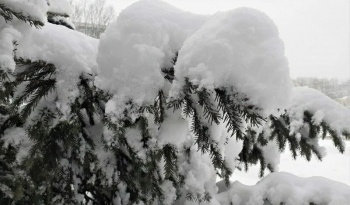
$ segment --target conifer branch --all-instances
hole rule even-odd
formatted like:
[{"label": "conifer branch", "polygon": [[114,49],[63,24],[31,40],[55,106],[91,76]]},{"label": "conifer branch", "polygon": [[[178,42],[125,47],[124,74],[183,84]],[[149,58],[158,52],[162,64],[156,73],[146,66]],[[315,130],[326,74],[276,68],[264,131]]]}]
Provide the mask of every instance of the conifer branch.
[{"label": "conifer branch", "polygon": [[241,132],[241,126],[242,122],[241,115],[239,110],[239,106],[235,103],[233,101],[229,95],[227,94],[225,90],[217,89],[215,89],[216,95],[216,100],[218,103],[218,108],[223,111],[224,115],[223,117],[223,121],[227,123],[226,128],[227,126],[228,132],[231,132],[231,136],[238,132]]},{"label": "conifer branch", "polygon": [[45,25],[44,24],[44,23],[40,21],[32,19],[32,17],[23,15],[23,13],[14,11],[7,7],[3,4],[0,4],[0,15],[3,16],[6,22],[11,21],[15,18],[14,17],[27,23],[28,22],[31,26],[35,26],[36,28],[40,28]]},{"label": "conifer branch", "polygon": [[172,58],[171,62],[173,66],[169,68],[162,68],[161,70],[164,75],[164,78],[170,82],[171,84],[175,78],[175,76],[174,65],[176,64],[178,56],[178,52],[176,52],[174,57]]},{"label": "conifer branch", "polygon": [[175,147],[169,144],[165,144],[167,145],[164,145],[162,150],[165,163],[164,167],[165,171],[165,178],[170,179],[175,177],[177,173],[178,168],[177,165],[177,151]]},{"label": "conifer branch", "polygon": [[221,119],[221,117],[219,111],[214,108],[212,102],[211,104],[210,94],[207,90],[206,88],[202,88],[201,90],[196,92],[199,100],[198,102],[200,106],[202,106],[204,110],[204,117],[212,124],[213,120],[218,125]]},{"label": "conifer branch", "polygon": [[160,124],[164,121],[165,117],[165,104],[166,100],[163,91],[160,90],[158,93],[158,95],[154,103],[153,108],[154,112],[152,112],[154,115],[154,119],[157,124]]}]

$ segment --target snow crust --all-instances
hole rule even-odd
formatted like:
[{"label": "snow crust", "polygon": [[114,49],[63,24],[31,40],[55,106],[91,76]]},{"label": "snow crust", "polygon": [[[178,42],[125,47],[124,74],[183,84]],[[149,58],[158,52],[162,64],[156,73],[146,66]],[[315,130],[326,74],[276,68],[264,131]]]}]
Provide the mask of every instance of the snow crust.
[{"label": "snow crust", "polygon": [[[295,176],[295,175],[283,172],[277,172],[270,174],[253,186],[246,186],[237,181],[231,184],[228,190],[218,194],[217,197],[221,204],[228,204],[231,202],[236,205],[252,205],[275,204],[281,204],[283,201],[285,205],[308,204],[312,202],[315,204],[325,204],[332,205],[347,204],[350,199],[350,187],[342,183],[321,177],[312,177],[306,178]],[[263,202],[267,199],[269,203]]]},{"label": "snow crust", "polygon": [[233,87],[250,98],[251,102],[263,108],[273,108],[285,106],[288,102],[291,85],[288,63],[284,53],[284,45],[279,36],[277,28],[270,18],[263,13],[253,9],[245,8],[241,8],[230,11],[219,13],[213,16],[196,32],[186,40],[179,53],[177,64],[175,66],[175,75],[177,80],[172,89],[172,95],[176,97],[179,93],[179,89],[183,83],[184,77],[188,77],[192,83],[211,90],[215,87],[220,88],[224,87],[227,88]]}]

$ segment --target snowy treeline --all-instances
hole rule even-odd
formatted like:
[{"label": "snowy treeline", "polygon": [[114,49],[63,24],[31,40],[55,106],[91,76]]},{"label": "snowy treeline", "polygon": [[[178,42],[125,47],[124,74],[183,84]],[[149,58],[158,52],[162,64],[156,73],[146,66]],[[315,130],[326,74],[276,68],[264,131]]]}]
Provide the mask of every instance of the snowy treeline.
[{"label": "snowy treeline", "polygon": [[[280,152],[286,151],[291,152],[294,158],[304,157],[309,161],[313,156],[321,160],[326,154],[326,150],[318,142],[329,135],[338,151],[345,152],[344,139],[350,139],[350,110],[318,91],[304,87],[293,87],[289,74],[289,68],[277,27],[267,15],[254,9],[242,8],[207,16],[198,15],[182,11],[164,2],[157,0],[143,0],[133,4],[121,12],[117,20],[109,25],[99,41],[74,30],[67,18],[71,11],[66,0],[0,0],[0,195],[1,204],[187,204],[201,203],[229,205],[235,204],[346,204],[350,199],[350,188],[346,185],[318,177],[302,179],[287,173],[272,173],[252,188],[229,180],[231,175],[237,169],[249,170],[250,165],[260,164],[260,176],[266,171],[278,172]],[[222,183],[216,184],[218,178],[224,179]]]}]

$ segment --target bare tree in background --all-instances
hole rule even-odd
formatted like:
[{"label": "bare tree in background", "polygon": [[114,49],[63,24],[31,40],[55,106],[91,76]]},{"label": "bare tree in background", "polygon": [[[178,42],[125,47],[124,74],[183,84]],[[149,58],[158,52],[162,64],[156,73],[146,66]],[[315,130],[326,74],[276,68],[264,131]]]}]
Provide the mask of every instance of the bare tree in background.
[{"label": "bare tree in background", "polygon": [[71,16],[72,21],[75,25],[77,30],[82,32],[92,37],[99,38],[100,34],[104,31],[106,27],[115,17],[115,11],[113,7],[106,5],[106,0],[95,0],[91,2],[91,0],[81,0],[79,1],[75,0],[71,0],[70,2],[72,6],[73,10],[73,14]]}]

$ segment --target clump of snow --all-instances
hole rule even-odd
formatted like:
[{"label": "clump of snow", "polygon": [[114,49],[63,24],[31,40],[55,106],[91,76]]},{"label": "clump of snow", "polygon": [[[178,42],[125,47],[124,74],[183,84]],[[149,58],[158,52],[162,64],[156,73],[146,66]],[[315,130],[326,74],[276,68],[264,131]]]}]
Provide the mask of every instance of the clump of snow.
[{"label": "clump of snow", "polygon": [[0,4],[4,5],[6,7],[15,12],[20,13],[25,16],[28,17],[32,20],[43,22],[43,23],[46,22],[46,14],[49,8],[47,3],[46,0],[0,0]]},{"label": "clump of snow", "polygon": [[67,105],[77,97],[79,93],[77,86],[79,81],[79,77],[83,72],[88,73],[93,73],[97,66],[95,58],[96,58],[97,50],[98,40],[92,38],[80,33],[59,25],[48,24],[40,29],[35,29],[30,27],[25,29],[22,28],[23,38],[18,41],[18,45],[16,53],[17,57],[33,61],[42,60],[48,63],[54,64],[56,68],[56,77],[57,81],[56,86],[58,93],[59,103],[63,114],[69,113]]},{"label": "clump of snow", "polygon": [[112,23],[101,37],[97,59],[99,66],[99,72],[95,82],[97,86],[113,94],[122,95],[124,99],[131,100],[140,106],[144,104],[154,103],[153,102],[158,92],[163,86],[165,81],[160,68],[171,66],[171,60],[180,49],[185,39],[195,31],[204,21],[205,17],[182,11],[164,2],[148,0],[136,2],[121,12],[116,22]]},{"label": "clump of snow", "polygon": [[4,144],[3,146],[7,148],[10,145],[16,146],[20,144],[26,140],[27,140],[27,135],[24,129],[17,127],[19,128],[14,128],[6,130],[3,137],[1,138],[4,142]]},{"label": "clump of snow", "polygon": [[[303,119],[304,111],[308,111],[314,114],[313,119],[313,123],[318,124],[322,121],[326,122],[333,129],[340,134],[345,131],[350,133],[350,109],[338,103],[327,96],[316,90],[311,88],[305,87],[295,87],[293,89],[291,103],[289,109],[290,115],[297,119]],[[294,123],[297,125],[301,125],[301,123]]]},{"label": "clump of snow", "polygon": [[205,193],[209,193],[210,195],[214,195],[218,190],[215,184],[216,180],[216,172],[211,161],[211,158],[208,153],[203,154],[197,150],[199,148],[194,145],[191,149],[191,158],[189,164],[186,160],[180,165],[179,172],[185,177],[184,182],[185,182],[184,186],[184,190],[188,191],[196,196],[199,196],[199,198],[205,197]]},{"label": "clump of snow", "polygon": [[[9,71],[13,72],[15,69],[16,64],[15,63],[13,57],[14,46],[14,42],[21,37],[21,34],[15,29],[11,26],[8,26],[4,28],[0,30],[0,43],[1,41],[0,48],[0,68],[5,71]],[[1,26],[1,22],[0,20],[0,24]]]},{"label": "clump of snow", "polygon": [[268,16],[261,12],[253,9],[243,8],[216,14],[209,19],[199,30],[186,40],[179,53],[178,59],[175,69],[175,74],[177,81],[173,84],[171,97],[176,98],[180,93],[179,89],[183,83],[184,77],[188,77],[191,82],[207,89],[220,88],[228,88],[233,87],[250,98],[251,102],[263,108],[273,108],[281,107],[287,104],[292,83],[289,76],[289,69],[287,60],[284,54],[284,45],[280,37],[276,26]]},{"label": "clump of snow", "polygon": [[170,144],[174,145],[179,148],[181,148],[182,147],[184,142],[188,140],[190,137],[188,133],[189,133],[190,128],[188,128],[188,122],[184,119],[183,119],[181,111],[177,111],[171,114],[172,110],[171,110],[169,111],[168,112],[168,116],[164,121],[161,126],[158,134],[158,138],[157,143],[162,146],[162,145],[170,143]]},{"label": "clump of snow", "polygon": [[91,73],[93,69],[97,66],[95,59],[97,51],[98,40],[90,37],[83,34],[58,25],[47,24],[42,29],[30,29],[29,33],[26,33],[25,37],[18,42],[18,49],[16,54],[20,57],[34,61],[37,60],[43,60],[49,63],[52,63],[60,69],[64,69],[71,77],[73,72],[86,72]]},{"label": "clump of snow", "polygon": [[24,157],[28,156],[31,146],[32,148],[33,143],[28,137],[28,136],[25,129],[23,128],[18,127],[14,128],[8,129],[4,132],[4,134],[1,138],[1,139],[4,143],[3,145],[6,149],[10,145],[15,146],[13,147],[19,146],[22,148],[20,149],[19,149],[17,154],[16,156],[16,160],[19,162],[24,159]]},{"label": "clump of snow", "polygon": [[171,205],[175,201],[177,196],[176,195],[176,189],[174,187],[172,182],[168,180],[166,180],[162,183],[161,188],[164,194],[164,201],[163,199],[162,204],[167,205]]},{"label": "clump of snow", "polygon": [[[231,170],[232,172],[236,169],[237,165],[238,165],[237,160],[239,154],[242,150],[243,146],[243,141],[241,140],[236,140],[236,138],[235,137],[231,137],[229,133],[227,133],[226,129],[223,128],[222,130],[222,134],[223,133],[221,137],[222,139],[220,147],[221,150],[224,150],[223,156],[225,159],[228,166]],[[227,138],[229,140],[226,142]],[[226,143],[227,144],[222,144],[222,143]]]},{"label": "clump of snow", "polygon": [[145,161],[147,156],[146,153],[146,151],[147,150],[143,149],[143,145],[141,131],[138,129],[132,128],[128,128],[130,129],[126,129],[125,133],[125,137],[127,141],[130,146],[134,151],[137,155],[137,157]]},{"label": "clump of snow", "polygon": [[266,200],[271,204],[283,204],[287,205],[302,204],[308,204],[312,203],[317,204],[327,204],[331,205],[346,204],[350,201],[350,187],[342,183],[321,177],[312,177],[306,178],[298,177],[292,174],[281,172],[277,173],[271,173],[253,186],[246,186],[237,181],[231,184],[229,189],[218,194],[216,197],[220,202],[222,204],[249,205],[262,205],[267,203]]},{"label": "clump of snow", "polygon": [[70,15],[74,12],[73,11],[68,1],[69,0],[49,0],[48,2],[50,7],[49,8],[49,12],[65,16],[72,16]]},{"label": "clump of snow", "polygon": [[280,153],[276,140],[271,140],[273,141],[269,141],[267,145],[260,147],[261,151],[262,149],[264,160],[265,158],[265,163],[270,166],[273,170],[274,171],[278,171],[278,166],[280,163]]}]

